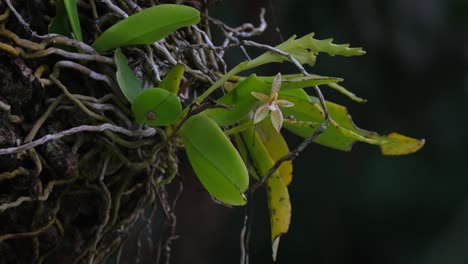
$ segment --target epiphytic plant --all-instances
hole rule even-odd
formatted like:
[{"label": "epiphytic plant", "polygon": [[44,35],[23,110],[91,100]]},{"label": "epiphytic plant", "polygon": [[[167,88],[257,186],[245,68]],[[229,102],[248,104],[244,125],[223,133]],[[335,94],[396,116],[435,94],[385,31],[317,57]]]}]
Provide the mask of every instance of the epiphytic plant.
[{"label": "epiphytic plant", "polygon": [[[201,63],[197,60],[220,62],[225,65],[221,54],[228,46],[215,47],[208,34],[196,26],[201,18],[198,10],[184,5],[162,4],[142,9],[131,0],[121,6],[141,11],[129,16],[117,6],[108,1],[102,1],[108,8],[124,18],[107,29],[94,40],[91,46],[84,44],[76,2],[71,0],[59,0],[56,4],[57,13],[49,28],[50,32],[73,36],[74,40],[55,38],[53,43],[68,44],[79,49],[81,53],[72,53],[52,48],[55,53],[77,60],[97,62],[112,66],[113,76],[100,74],[80,64],[68,61],[57,62],[49,79],[39,78],[44,69],[37,75],[43,85],[55,85],[62,89],[63,93],[88,115],[104,124],[98,127],[83,127],[80,131],[106,131],[103,147],[114,154],[121,163],[115,166],[117,172],[123,164],[133,173],[162,171],[163,176],[154,185],[156,189],[171,182],[177,173],[177,165],[173,157],[174,145],[182,145],[197,176],[205,188],[217,201],[228,205],[241,206],[247,203],[246,194],[266,185],[270,217],[273,258],[276,258],[280,237],[288,231],[291,217],[291,207],[288,190],[293,171],[292,160],[312,142],[343,151],[349,151],[355,142],[359,141],[379,146],[384,155],[400,155],[412,153],[420,149],[425,142],[395,133],[384,136],[355,127],[345,107],[325,100],[319,88],[323,84],[358,102],[365,101],[339,85],[341,78],[309,74],[303,65],[313,66],[320,52],[333,56],[359,56],[366,53],[360,48],[350,48],[348,44],[336,45],[331,39],[317,40],[312,33],[299,38],[293,37],[275,47],[237,38],[223,28],[227,41],[233,41],[236,47],[250,46],[266,51],[258,57],[244,61],[233,67],[229,71],[201,66],[199,71],[186,67],[188,60],[180,63],[171,55],[183,52],[183,48],[191,50],[196,66]],[[105,109],[101,101],[71,94],[58,78],[61,68],[73,68],[98,81],[102,81],[114,89],[111,98],[118,97],[120,109],[113,110],[127,124],[127,128],[118,127],[106,114],[97,114],[87,108]],[[299,72],[295,74],[277,74],[273,76],[241,75],[245,71],[270,63],[281,63],[292,62]],[[3,155],[26,150],[73,133],[66,131],[58,135],[33,141],[34,133],[28,137],[28,142],[18,147],[0,150]],[[130,137],[150,137],[159,132],[167,142],[148,149],[133,152],[134,148],[148,148],[148,140],[134,144],[111,133],[117,132]],[[132,53],[145,54],[140,60],[146,60],[154,76],[150,77],[133,68],[126,55]],[[306,139],[297,148],[290,150],[281,132],[282,128]],[[174,34],[187,26],[197,37],[198,44],[191,45]],[[107,138],[129,149],[133,155],[142,157],[143,162],[133,162],[114,148]],[[167,59],[157,65],[154,61],[153,49],[159,52]],[[185,76],[187,72],[206,82],[199,86]],[[189,97],[191,85],[201,87],[203,92]],[[4,50],[18,56],[22,52],[9,46],[0,46]],[[156,155],[164,149],[170,154],[167,159],[158,159]],[[16,206],[12,203],[0,206],[0,212]],[[174,48],[164,41],[173,36]],[[165,67],[162,81],[157,67]],[[310,86],[316,94],[312,96],[305,91]],[[134,120],[127,120],[126,115],[130,111]],[[95,248],[89,250],[90,258],[94,257]],[[113,51],[113,59],[103,56]],[[45,48],[27,44],[37,50]],[[112,158],[106,158],[106,164],[112,163]],[[52,104],[60,105],[61,97]],[[98,234],[94,246],[101,240]],[[47,56],[50,52],[45,55],[23,55],[27,56]],[[130,104],[131,111],[125,108]],[[249,183],[250,175],[254,181]],[[18,45],[27,45],[20,41]],[[224,93],[215,93],[219,89]]]}]

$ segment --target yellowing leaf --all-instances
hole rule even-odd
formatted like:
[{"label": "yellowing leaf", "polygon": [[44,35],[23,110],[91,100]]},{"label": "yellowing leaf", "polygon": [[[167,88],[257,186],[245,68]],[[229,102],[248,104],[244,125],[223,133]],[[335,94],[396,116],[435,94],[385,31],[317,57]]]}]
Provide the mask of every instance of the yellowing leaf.
[{"label": "yellowing leaf", "polygon": [[208,117],[200,114],[191,117],[181,126],[180,133],[185,149],[190,162],[198,178],[203,185],[212,196],[221,202],[232,205],[243,205],[247,202],[243,193],[247,190],[249,182],[248,172],[242,159],[236,149],[215,122]]},{"label": "yellowing leaf", "polygon": [[269,207],[270,211],[271,233],[272,245],[272,250],[273,260],[276,260],[280,239],[281,235],[286,234],[288,231],[291,219],[291,205],[288,190],[285,184],[278,174],[274,174],[265,182],[267,190],[268,202]]},{"label": "yellowing leaf", "polygon": [[[276,259],[276,256],[280,240],[280,236],[288,232],[291,219],[291,205],[288,190],[278,170],[269,177],[265,183],[266,187],[270,216],[271,232],[273,259]],[[241,150],[241,153],[246,161],[252,161],[249,168],[253,176],[259,177],[263,177],[274,164],[274,162],[265,146],[262,142],[257,132],[254,132],[253,128],[241,133],[241,135],[236,137]]]},{"label": "yellowing leaf", "polygon": [[[258,124],[255,129],[259,138],[267,150],[271,158],[275,162],[287,154],[288,154],[289,150],[288,146],[282,134],[277,131],[268,120],[264,120]],[[292,174],[293,170],[292,161],[287,161],[282,163],[278,170],[280,176],[285,184],[285,185],[289,185],[292,179]]]},{"label": "yellowing leaf", "polygon": [[[419,150],[424,144],[426,140],[419,140],[402,135],[397,133],[392,133],[383,139],[387,141],[381,145],[381,150],[384,155],[401,155],[413,153]],[[379,136],[374,136],[377,137]]]}]

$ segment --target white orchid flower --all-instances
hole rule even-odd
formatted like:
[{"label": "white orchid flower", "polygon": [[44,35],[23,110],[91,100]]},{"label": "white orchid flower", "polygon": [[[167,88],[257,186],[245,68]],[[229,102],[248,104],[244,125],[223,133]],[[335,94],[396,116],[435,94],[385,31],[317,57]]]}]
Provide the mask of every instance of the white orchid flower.
[{"label": "white orchid flower", "polygon": [[275,77],[272,84],[271,92],[270,96],[262,93],[255,92],[251,92],[252,96],[256,98],[265,103],[259,106],[256,111],[254,115],[254,124],[258,123],[265,119],[271,111],[271,121],[275,129],[279,132],[282,126],[283,122],[283,115],[279,106],[284,107],[291,107],[295,105],[287,100],[278,100],[278,93],[280,89],[281,83],[281,75],[279,72]]}]

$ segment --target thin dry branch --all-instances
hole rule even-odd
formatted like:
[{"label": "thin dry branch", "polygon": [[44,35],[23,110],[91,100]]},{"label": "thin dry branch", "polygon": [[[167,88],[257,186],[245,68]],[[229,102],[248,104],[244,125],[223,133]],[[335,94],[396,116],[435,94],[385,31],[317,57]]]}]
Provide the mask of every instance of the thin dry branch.
[{"label": "thin dry branch", "polygon": [[156,135],[156,129],[152,128],[148,128],[144,130],[136,130],[134,131],[108,123],[95,126],[87,125],[83,125],[65,130],[55,134],[50,134],[28,143],[15,147],[6,148],[0,149],[0,155],[5,155],[12,154],[24,151],[38,146],[53,140],[57,140],[67,136],[73,135],[78,133],[89,132],[102,132],[107,130],[125,135],[131,137],[151,137]]}]

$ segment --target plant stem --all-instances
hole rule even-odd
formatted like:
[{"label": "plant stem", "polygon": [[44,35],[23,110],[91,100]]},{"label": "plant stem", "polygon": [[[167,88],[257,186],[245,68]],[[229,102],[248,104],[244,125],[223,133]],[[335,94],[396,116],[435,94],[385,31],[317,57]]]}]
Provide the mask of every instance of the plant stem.
[{"label": "plant stem", "polygon": [[236,66],[227,73],[224,75],[210,87],[202,94],[194,100],[194,103],[200,103],[205,99],[213,92],[225,82],[227,81],[233,76],[243,71],[249,69],[245,67],[246,63],[242,62]]},{"label": "plant stem", "polygon": [[239,125],[229,129],[225,131],[224,132],[225,135],[228,136],[236,134],[242,132],[246,130],[252,126],[253,126],[253,122],[254,121],[250,120],[245,122]]}]

